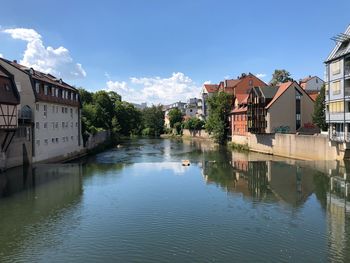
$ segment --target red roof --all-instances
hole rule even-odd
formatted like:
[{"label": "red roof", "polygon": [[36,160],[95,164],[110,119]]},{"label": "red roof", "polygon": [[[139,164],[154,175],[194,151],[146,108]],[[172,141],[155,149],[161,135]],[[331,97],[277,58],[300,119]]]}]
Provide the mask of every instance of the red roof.
[{"label": "red roof", "polygon": [[313,93],[309,94],[310,97],[313,101],[317,101],[316,100],[319,94],[317,91],[317,93]]},{"label": "red roof", "polygon": [[247,112],[247,106],[243,106],[245,107],[236,108],[231,112],[233,113],[238,113]]},{"label": "red roof", "polygon": [[266,107],[267,110],[282,94],[294,83],[289,81],[290,82],[282,83],[281,84],[278,89],[275,95],[268,105]]},{"label": "red roof", "polygon": [[214,93],[218,91],[218,85],[216,84],[204,84],[204,86],[208,93]]},{"label": "red roof", "polygon": [[236,94],[236,98],[238,102],[238,104],[246,104],[247,102],[247,100],[249,96],[249,94]]}]

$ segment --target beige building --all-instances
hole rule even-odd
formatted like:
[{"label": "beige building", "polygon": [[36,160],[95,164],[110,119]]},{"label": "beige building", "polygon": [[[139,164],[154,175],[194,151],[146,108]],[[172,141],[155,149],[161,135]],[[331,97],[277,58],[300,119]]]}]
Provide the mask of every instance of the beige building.
[{"label": "beige building", "polygon": [[33,128],[32,134],[28,136],[32,144],[32,163],[39,162],[64,159],[72,157],[82,150],[83,146],[81,132],[81,108],[78,91],[73,87],[63,81],[52,76],[21,65],[15,61],[11,61],[0,58],[0,65],[12,74],[21,98],[20,103],[20,118],[29,121]]},{"label": "beige building", "polygon": [[314,105],[314,102],[310,96],[295,82],[286,82],[288,83],[283,83],[278,87],[256,87],[251,90],[248,99],[248,131],[252,133],[295,133],[302,128],[313,128],[312,117]]}]

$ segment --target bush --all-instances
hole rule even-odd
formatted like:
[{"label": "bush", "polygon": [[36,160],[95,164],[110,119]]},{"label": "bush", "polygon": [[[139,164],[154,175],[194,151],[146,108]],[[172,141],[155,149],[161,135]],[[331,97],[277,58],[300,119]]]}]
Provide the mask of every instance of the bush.
[{"label": "bush", "polygon": [[185,120],[184,127],[185,129],[194,130],[200,130],[204,128],[205,124],[205,122],[204,121],[199,119],[200,118],[193,117],[191,118],[186,121]]}]

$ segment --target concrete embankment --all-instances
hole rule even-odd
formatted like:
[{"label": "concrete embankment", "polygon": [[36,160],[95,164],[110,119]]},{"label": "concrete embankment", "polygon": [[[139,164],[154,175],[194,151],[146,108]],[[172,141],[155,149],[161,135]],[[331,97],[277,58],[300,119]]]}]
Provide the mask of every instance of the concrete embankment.
[{"label": "concrete embankment", "polygon": [[234,135],[232,138],[232,142],[236,144],[246,145],[252,151],[280,156],[290,158],[309,160],[340,160],[344,159],[345,153],[345,149],[343,144],[334,143],[329,141],[328,136],[323,134],[311,135],[283,134],[250,134],[246,136]]}]

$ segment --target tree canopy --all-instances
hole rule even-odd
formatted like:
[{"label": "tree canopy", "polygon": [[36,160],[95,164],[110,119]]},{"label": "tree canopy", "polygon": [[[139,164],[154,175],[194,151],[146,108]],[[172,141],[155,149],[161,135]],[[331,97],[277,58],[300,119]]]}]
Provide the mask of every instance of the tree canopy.
[{"label": "tree canopy", "polygon": [[208,99],[209,111],[209,115],[206,124],[206,130],[211,133],[215,141],[220,144],[224,144],[227,138],[228,130],[228,116],[232,106],[232,95],[223,92],[219,92]]},{"label": "tree canopy", "polygon": [[283,69],[276,69],[272,75],[272,78],[270,82],[270,85],[276,86],[277,85],[280,83],[283,83],[294,80],[292,79],[290,74],[287,70]]},{"label": "tree canopy", "polygon": [[312,117],[313,121],[313,123],[317,125],[321,130],[326,131],[328,128],[328,126],[326,122],[325,103],[325,86],[323,85],[320,91],[320,93],[317,97],[314,106],[314,112]]},{"label": "tree canopy", "polygon": [[170,127],[173,128],[175,123],[181,123],[183,118],[183,115],[180,109],[176,108],[174,108],[170,110],[168,114],[169,117]]}]

